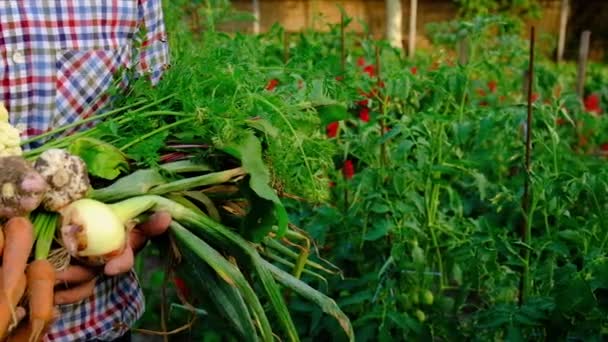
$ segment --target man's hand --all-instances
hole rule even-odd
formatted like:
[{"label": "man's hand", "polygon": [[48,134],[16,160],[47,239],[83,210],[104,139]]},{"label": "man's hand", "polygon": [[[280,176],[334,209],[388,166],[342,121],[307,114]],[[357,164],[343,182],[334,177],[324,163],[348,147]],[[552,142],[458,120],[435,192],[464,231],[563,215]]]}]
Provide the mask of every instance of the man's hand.
[{"label": "man's hand", "polygon": [[[167,230],[171,222],[171,216],[167,213],[161,211],[150,216],[149,220],[137,226],[130,231],[128,238],[127,245],[122,254],[113,258],[104,265],[103,269],[103,273],[109,276],[113,276],[125,273],[132,269],[134,262],[134,255],[144,247],[149,238],[160,235]],[[63,271],[57,272],[56,277],[56,285],[67,285],[67,289],[56,290],[55,295],[55,305],[67,304],[78,302],[88,297],[93,294],[97,277],[102,270],[99,268],[94,268],[77,265],[71,265]]]}]

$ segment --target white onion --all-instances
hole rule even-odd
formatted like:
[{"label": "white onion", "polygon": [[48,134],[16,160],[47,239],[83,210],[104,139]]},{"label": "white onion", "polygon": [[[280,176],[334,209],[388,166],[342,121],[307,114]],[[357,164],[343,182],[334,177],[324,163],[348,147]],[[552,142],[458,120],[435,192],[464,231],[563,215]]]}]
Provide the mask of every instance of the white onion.
[{"label": "white onion", "polygon": [[106,262],[109,257],[114,256],[122,251],[125,246],[127,235],[125,225],[109,206],[101,202],[90,199],[81,199],[71,203],[61,211],[62,218],[61,227],[61,236],[64,246],[73,257],[82,259],[88,263],[100,265]]}]

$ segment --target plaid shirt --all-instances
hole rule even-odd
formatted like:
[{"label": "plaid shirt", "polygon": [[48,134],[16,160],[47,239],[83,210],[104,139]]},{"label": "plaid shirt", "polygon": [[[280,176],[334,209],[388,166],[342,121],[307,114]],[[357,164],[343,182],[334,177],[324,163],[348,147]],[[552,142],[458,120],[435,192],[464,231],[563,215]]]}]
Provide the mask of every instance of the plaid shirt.
[{"label": "plaid shirt", "polygon": [[[40,134],[54,128],[97,113],[105,108],[110,98],[103,93],[115,82],[114,74],[123,68],[135,68],[138,74],[149,74],[155,83],[168,63],[168,49],[165,35],[161,0],[38,0],[16,1],[0,0],[0,101],[4,102],[10,114],[10,122],[22,131],[22,139]],[[104,277],[98,280],[94,295],[80,303],[60,307],[62,316],[51,328],[44,341],[65,341],[110,340],[122,336],[144,311],[144,298],[135,274],[131,273],[116,277]],[[141,27],[146,32],[137,55],[133,47]]]}]

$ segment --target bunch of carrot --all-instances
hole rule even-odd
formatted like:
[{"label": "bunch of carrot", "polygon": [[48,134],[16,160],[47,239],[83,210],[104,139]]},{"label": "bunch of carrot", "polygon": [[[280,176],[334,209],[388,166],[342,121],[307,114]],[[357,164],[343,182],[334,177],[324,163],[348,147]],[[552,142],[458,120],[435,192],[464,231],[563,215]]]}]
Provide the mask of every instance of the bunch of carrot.
[{"label": "bunch of carrot", "polygon": [[[24,217],[12,217],[4,226],[0,233],[0,253],[2,257],[2,265],[0,269],[0,287],[2,291],[0,298],[0,339],[10,341],[40,341],[53,318],[53,295],[55,280],[55,267],[46,259],[29,259],[34,245],[35,237],[34,228],[30,220]],[[27,316],[27,320],[18,325],[19,319]],[[23,309],[27,303],[27,310]]]}]

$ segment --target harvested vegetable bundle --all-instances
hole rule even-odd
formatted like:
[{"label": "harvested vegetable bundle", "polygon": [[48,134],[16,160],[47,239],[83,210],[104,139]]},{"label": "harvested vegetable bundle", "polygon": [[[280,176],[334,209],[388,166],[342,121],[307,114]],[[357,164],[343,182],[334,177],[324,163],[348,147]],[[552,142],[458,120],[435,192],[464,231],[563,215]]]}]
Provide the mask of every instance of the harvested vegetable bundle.
[{"label": "harvested vegetable bundle", "polygon": [[[300,182],[310,185],[311,191],[306,194],[309,199],[322,198],[323,165],[330,154],[323,154],[323,138],[305,138],[289,121],[289,115],[316,109],[313,104],[296,107],[283,106],[277,99],[256,98],[257,104],[271,109],[290,129],[288,135],[296,142],[283,146],[271,121],[243,116],[233,119],[234,140],[224,135],[215,139],[204,131],[200,110],[184,111],[184,103],[174,99],[173,94],[149,101],[134,101],[117,110],[98,116],[106,121],[89,130],[58,138],[24,154],[46,187],[39,195],[35,210],[31,215],[35,227],[36,249],[28,267],[28,300],[37,293],[53,294],[44,274],[50,264],[60,269],[73,258],[95,265],[104,264],[123,249],[128,231],[141,217],[160,209],[170,212],[174,220],[169,231],[183,260],[176,269],[196,264],[196,277],[188,280],[189,286],[207,288],[219,314],[224,316],[237,335],[247,339],[269,341],[279,334],[294,342],[299,338],[281,290],[285,288],[319,305],[323,311],[335,317],[351,340],[353,335],[349,320],[332,300],[298,279],[302,272],[324,280],[318,272],[337,274],[337,270],[309,259],[310,239],[289,227],[286,210],[279,197],[287,178],[281,178],[276,158],[268,149],[296,150],[299,159],[283,160],[292,164]],[[14,332],[36,338],[44,334],[51,316],[47,303],[40,302],[41,311],[30,305],[28,325]],[[22,142],[23,146],[93,119],[85,120]],[[289,241],[290,245],[304,244],[300,253],[294,252],[280,241]],[[143,121],[156,125],[141,133],[136,126]],[[273,320],[269,319],[265,307],[268,303],[273,310]],[[272,322],[277,322],[283,333],[278,332]],[[112,130],[121,131],[119,140]],[[311,159],[312,152],[322,154]]]}]

